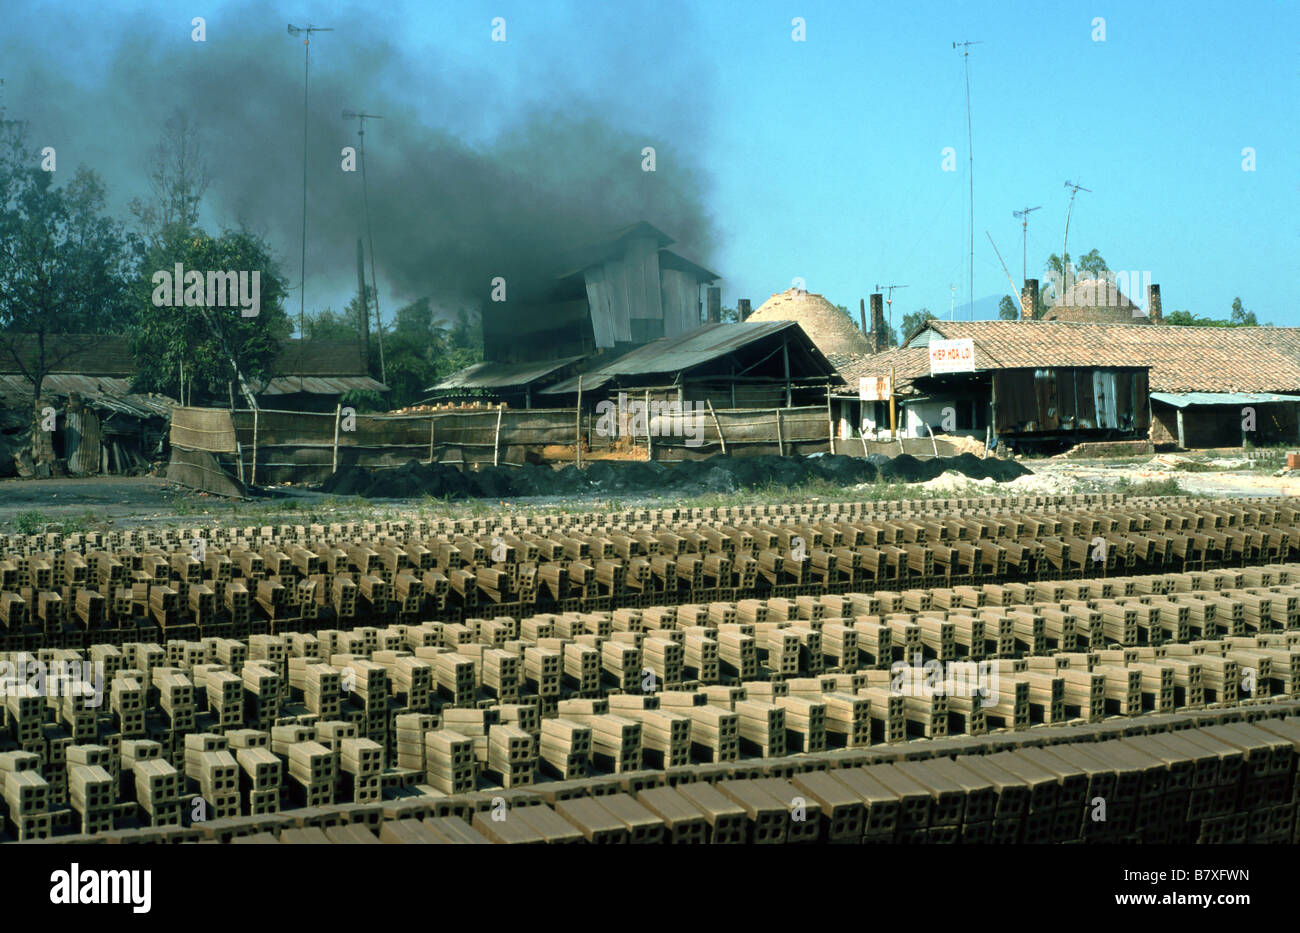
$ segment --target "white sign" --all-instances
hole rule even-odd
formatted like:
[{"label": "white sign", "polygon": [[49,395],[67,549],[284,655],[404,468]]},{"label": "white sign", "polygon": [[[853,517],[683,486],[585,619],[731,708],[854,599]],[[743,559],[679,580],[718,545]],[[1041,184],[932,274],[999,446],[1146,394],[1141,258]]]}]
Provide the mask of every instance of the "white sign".
[{"label": "white sign", "polygon": [[975,371],[973,340],[969,338],[953,340],[932,340],[929,345],[930,374],[965,372]]},{"label": "white sign", "polygon": [[890,378],[886,376],[868,377],[860,377],[859,398],[863,401],[885,401],[889,399],[891,394]]}]

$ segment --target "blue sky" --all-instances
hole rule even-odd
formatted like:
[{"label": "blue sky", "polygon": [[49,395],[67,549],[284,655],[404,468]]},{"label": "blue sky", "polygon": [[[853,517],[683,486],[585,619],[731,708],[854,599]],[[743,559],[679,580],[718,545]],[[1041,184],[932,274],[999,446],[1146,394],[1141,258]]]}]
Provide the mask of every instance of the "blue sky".
[{"label": "blue sky", "polygon": [[[91,84],[122,33],[157,30],[159,42],[186,41],[190,16],[205,15],[213,39],[226,27],[310,21],[344,27],[313,46],[314,68],[330,68],[330,45],[388,39],[390,66],[375,78],[419,96],[422,81],[452,82],[467,89],[458,99],[427,99],[421,111],[429,121],[471,141],[490,141],[528,107],[594,101],[608,119],[671,151],[657,171],[696,171],[716,236],[701,258],[723,276],[724,304],[749,296],[756,306],[800,276],[809,288],[853,309],[879,283],[906,283],[895,296],[895,319],[922,306],[947,317],[954,284],[959,317],[968,293],[969,215],[965,84],[955,40],[978,40],[969,55],[974,142],[975,297],[982,300],[1010,290],[985,233],[990,232],[1017,282],[1021,277],[1021,228],[1011,211],[1030,206],[1028,274],[1041,276],[1045,256],[1060,250],[1071,179],[1093,190],[1079,195],[1070,224],[1070,253],[1098,248],[1114,269],[1148,271],[1162,287],[1164,309],[1223,317],[1236,295],[1264,321],[1300,326],[1300,308],[1288,293],[1300,266],[1300,132],[1297,128],[1299,4],[1274,0],[1235,2],[815,2],[811,0],[676,3],[528,2],[391,3],[378,10],[344,3],[236,5],[208,1],[203,4],[40,4],[0,13],[0,54],[34,48],[72,86]],[[28,75],[8,73],[0,56],[11,116],[42,92]],[[103,132],[79,141],[67,130],[90,163],[125,144]],[[105,171],[117,199],[139,192],[139,177]],[[505,17],[508,42],[490,43],[490,20]],[[944,147],[955,149],[956,171],[942,171]],[[806,42],[791,40],[796,16],[805,22]],[[1246,146],[1255,149],[1255,171],[1241,170]],[[301,62],[286,37],[286,69]],[[1096,17],[1104,17],[1105,41],[1094,41]],[[331,300],[308,291],[313,305]]]}]

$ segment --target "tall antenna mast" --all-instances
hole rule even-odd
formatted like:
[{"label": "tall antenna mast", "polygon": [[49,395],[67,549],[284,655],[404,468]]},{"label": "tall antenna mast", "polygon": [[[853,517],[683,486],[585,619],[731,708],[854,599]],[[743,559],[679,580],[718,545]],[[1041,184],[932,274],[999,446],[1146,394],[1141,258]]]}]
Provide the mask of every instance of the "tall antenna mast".
[{"label": "tall antenna mast", "polygon": [[1022,280],[1027,279],[1027,231],[1028,215],[1032,212],[1041,209],[1041,206],[1031,208],[1027,207],[1020,211],[1013,211],[1013,216],[1022,219]]},{"label": "tall antenna mast", "polygon": [[1090,190],[1066,180],[1064,186],[1071,189],[1071,195],[1066,220],[1061,259],[1062,293],[1068,288],[1067,280],[1068,258],[1067,248],[1068,244],[1068,229],[1074,201],[1079,190],[1091,194]]},{"label": "tall antenna mast", "polygon": [[[884,286],[877,284],[874,290],[878,293],[883,290],[887,290],[887,299],[886,297],[888,320],[888,326],[892,335],[892,294],[893,290],[909,287],[908,285],[894,284]],[[900,335],[900,339],[905,335]]]},{"label": "tall antenna mast", "polygon": [[983,43],[979,41],[965,41],[959,42],[953,41],[953,48],[962,47],[965,76],[968,123],[968,153],[969,167],[968,171],[970,199],[969,278],[969,295],[971,320],[973,320],[973,273],[974,233],[973,176],[973,137],[971,117],[971,110],[969,76],[969,46]]},{"label": "tall antenna mast", "polygon": [[287,31],[291,35],[304,35],[304,127],[303,135],[302,234],[300,277],[300,337],[305,340],[305,263],[307,220],[307,183],[308,125],[309,51],[310,37],[313,32],[326,31],[333,31],[333,28],[310,26],[298,27],[288,23]]},{"label": "tall antenna mast", "polygon": [[[363,181],[363,200],[365,220],[370,255],[371,285],[374,298],[376,326],[381,367],[381,382],[386,382],[386,372],[382,336],[382,321],[380,316],[372,231],[368,206],[368,193],[364,147],[364,122],[368,119],[384,119],[380,115],[345,110],[342,115],[344,119],[358,119],[359,150]],[[363,289],[362,299],[364,304],[365,298]]]}]

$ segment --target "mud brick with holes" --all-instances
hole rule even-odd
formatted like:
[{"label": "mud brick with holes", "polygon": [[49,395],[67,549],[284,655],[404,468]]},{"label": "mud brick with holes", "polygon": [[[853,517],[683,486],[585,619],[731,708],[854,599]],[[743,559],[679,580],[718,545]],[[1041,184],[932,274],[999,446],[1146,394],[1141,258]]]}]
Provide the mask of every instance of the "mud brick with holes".
[{"label": "mud brick with holes", "polygon": [[265,729],[279,715],[282,693],[282,682],[280,674],[262,662],[250,661],[242,666],[240,678],[243,691],[244,707],[244,717]]},{"label": "mud brick with holes", "polygon": [[640,723],[643,754],[643,762],[647,767],[659,769],[683,766],[690,763],[692,740],[692,718],[677,712],[667,710],[622,708],[617,713]]},{"label": "mud brick with holes", "polygon": [[608,714],[587,714],[577,711],[570,711],[562,714],[567,718],[592,729],[592,749],[591,756],[593,765],[603,771],[618,773],[641,770],[643,758],[643,737],[641,724],[623,716]]},{"label": "mud brick with holes", "polygon": [[1015,821],[1015,830],[1019,832],[1019,821],[1028,811],[1029,789],[1025,781],[985,756],[963,755],[955,760],[957,766],[971,773],[975,779],[982,783],[987,782],[996,794],[993,816],[995,822]]},{"label": "mud brick with holes", "polygon": [[[728,816],[715,813],[713,822],[706,815],[705,810],[672,787],[656,787],[639,790],[636,794],[636,801],[660,822],[667,832],[663,841],[675,844],[706,844],[713,830],[713,823],[720,819],[724,824],[723,835],[733,832],[738,835],[742,831],[744,814],[735,806],[735,814],[731,818],[739,828],[730,831],[726,826]],[[724,808],[732,805],[719,795]]]},{"label": "mud brick with holes", "polygon": [[1241,748],[1224,741],[1202,729],[1179,731],[1178,737],[1210,753],[1217,759],[1218,768],[1215,786],[1219,788],[1233,788],[1240,784],[1245,774],[1245,756]]},{"label": "mud brick with holes", "polygon": [[497,649],[488,649],[482,652],[482,687],[499,701],[507,703],[516,701],[519,694],[519,659],[515,654]]},{"label": "mud brick with holes", "polygon": [[[928,827],[959,827],[964,819],[966,798],[965,789],[970,780],[960,782],[942,768],[932,767],[931,763],[914,761],[876,767],[894,770],[873,774],[887,786],[901,794],[905,814],[910,806],[910,795],[919,787],[924,788],[931,796],[928,823]],[[911,817],[905,817],[905,822],[910,821]]]},{"label": "mud brick with holes", "polygon": [[891,842],[896,837],[900,815],[901,800],[898,793],[883,784],[869,773],[867,769],[854,767],[828,771],[829,776],[844,786],[856,797],[861,800],[864,807],[864,842]]},{"label": "mud brick with holes", "polygon": [[436,717],[432,714],[420,712],[398,713],[394,718],[397,764],[399,768],[421,771],[426,770],[426,735],[436,727]]},{"label": "mud brick with holes", "polygon": [[521,729],[508,725],[495,725],[490,727],[487,742],[486,766],[489,773],[496,778],[500,786],[507,788],[531,784],[536,767],[536,751],[533,736]]},{"label": "mud brick with holes", "polygon": [[817,799],[804,794],[788,780],[774,777],[749,779],[744,783],[767,793],[779,802],[784,803],[788,822],[785,841],[790,844],[811,843],[819,842],[823,834],[823,809]]},{"label": "mud brick with holes", "polygon": [[765,758],[785,756],[787,747],[786,710],[779,705],[759,700],[736,701],[734,711],[738,719],[739,745],[742,754],[757,755]]},{"label": "mud brick with holes", "polygon": [[556,697],[561,693],[563,652],[537,647],[529,647],[524,650],[524,684],[529,691],[543,697]]},{"label": "mud brick with holes", "polygon": [[565,780],[584,777],[588,773],[592,743],[590,727],[561,718],[549,718],[542,721],[540,739],[538,745],[540,766],[544,773]]},{"label": "mud brick with holes", "polygon": [[[572,824],[559,815],[547,805],[517,807],[508,811],[506,822],[514,824],[516,835],[534,834],[547,844],[568,844],[581,843],[585,841],[583,834]],[[480,817],[490,818],[490,812],[479,811],[475,816],[476,828]],[[481,827],[480,832],[488,835]],[[498,822],[494,826],[502,826]]]},{"label": "mud brick with holes", "polygon": [[742,680],[751,680],[758,676],[759,663],[758,644],[754,636],[738,631],[719,631],[718,638],[719,675]]},{"label": "mud brick with holes", "polygon": [[703,683],[717,683],[721,672],[719,645],[717,639],[701,634],[687,634],[684,645],[684,665],[683,674],[686,678],[697,680]]},{"label": "mud brick with holes", "polygon": [[516,818],[515,811],[499,812],[492,810],[475,812],[472,819],[472,827],[491,842],[498,844],[513,844],[532,845],[547,844],[549,840],[545,834],[529,825],[526,821]]},{"label": "mud brick with holes", "polygon": [[703,761],[716,762],[734,761],[740,757],[740,726],[739,715],[729,709],[710,704],[675,707],[674,711],[686,716],[691,720],[690,731],[691,753]]},{"label": "mud brick with holes", "polygon": [[905,741],[907,728],[906,697],[891,691],[888,686],[888,672],[878,672],[887,676],[883,686],[871,686],[860,689],[857,695],[868,700],[870,704],[869,713],[871,724],[871,743],[893,743]]},{"label": "mud brick with holes", "polygon": [[628,824],[605,808],[594,798],[576,798],[555,802],[554,811],[578,830],[591,844],[625,844],[631,839]]},{"label": "mud brick with holes", "polygon": [[[786,841],[790,822],[790,811],[788,805],[752,780],[724,780],[716,784],[717,791],[737,805],[744,812],[746,819],[745,842],[752,844],[781,844]],[[685,794],[694,789],[696,785],[683,785],[677,789]]]},{"label": "mud brick with holes", "polygon": [[892,764],[871,765],[864,769],[869,777],[893,793],[899,799],[898,824],[899,841],[905,841],[910,838],[907,834],[928,829],[933,807],[933,796],[930,789]]},{"label": "mud brick with holes", "polygon": [[642,662],[645,667],[652,671],[661,684],[678,683],[682,680],[682,674],[684,663],[684,651],[682,645],[668,638],[646,637],[641,644]]},{"label": "mud brick with holes", "polygon": [[[662,819],[628,793],[615,793],[590,799],[622,825],[626,833],[625,841],[631,844],[660,844],[665,841],[665,824]],[[585,823],[584,832],[592,842],[611,842],[617,840],[605,838],[592,838],[596,821],[587,817],[584,812],[576,813],[576,819],[568,814],[564,816],[577,826]],[[556,804],[558,810],[570,802]]]},{"label": "mud brick with holes", "polygon": [[1242,723],[1228,723],[1223,725],[1203,726],[1198,732],[1224,742],[1242,751],[1244,756],[1244,768],[1248,784],[1252,780],[1274,777],[1288,777],[1294,773],[1296,764],[1296,750],[1291,742],[1258,725]]},{"label": "mud brick with holes", "polygon": [[436,789],[447,794],[465,793],[473,789],[475,778],[473,739],[451,730],[444,729],[426,733],[426,781]]}]

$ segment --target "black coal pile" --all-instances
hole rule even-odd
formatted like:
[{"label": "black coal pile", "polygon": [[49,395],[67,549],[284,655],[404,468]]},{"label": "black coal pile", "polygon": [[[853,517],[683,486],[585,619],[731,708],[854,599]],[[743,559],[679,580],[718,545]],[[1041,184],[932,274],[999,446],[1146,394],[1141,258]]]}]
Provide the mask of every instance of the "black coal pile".
[{"label": "black coal pile", "polygon": [[908,483],[928,481],[951,469],[973,479],[1012,480],[1031,471],[1014,461],[982,460],[968,453],[957,457],[922,460],[906,454],[893,458],[864,459],[844,456],[786,457],[716,457],[670,464],[659,462],[594,461],[582,471],[571,465],[558,470],[548,466],[493,467],[467,473],[445,464],[423,464],[413,460],[400,467],[376,470],[350,466],[337,471],[318,488],[323,493],[371,498],[469,498],[498,499],[522,497],[668,493],[688,495],[769,487],[795,487],[820,480],[844,487],[877,480]]}]

